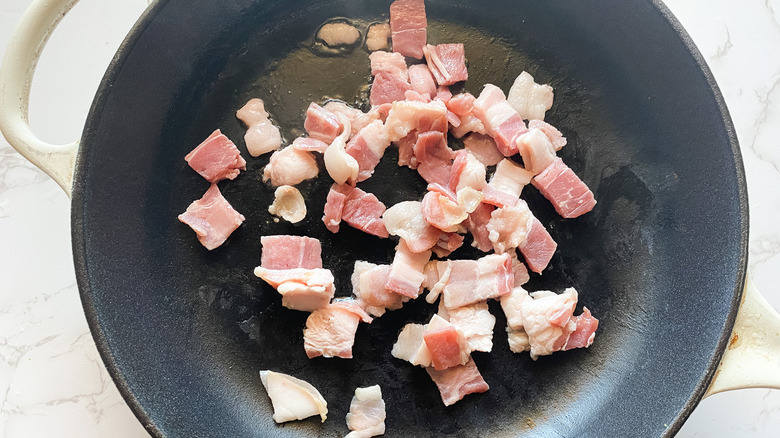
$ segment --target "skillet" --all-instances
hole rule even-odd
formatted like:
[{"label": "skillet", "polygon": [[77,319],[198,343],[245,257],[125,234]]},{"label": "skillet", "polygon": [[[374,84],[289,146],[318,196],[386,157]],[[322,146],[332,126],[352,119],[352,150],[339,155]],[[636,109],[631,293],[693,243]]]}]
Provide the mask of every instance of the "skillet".
[{"label": "skillet", "polygon": [[[421,303],[390,314],[358,330],[354,360],[305,360],[300,333],[306,316],[281,308],[277,295],[250,275],[259,258],[259,235],[283,233],[307,234],[323,239],[325,264],[336,272],[339,285],[347,285],[352,259],[388,262],[394,245],[347,229],[336,235],[327,234],[318,217],[328,184],[325,177],[302,188],[309,198],[310,217],[298,227],[272,223],[266,211],[271,192],[259,180],[265,159],[250,160],[245,174],[220,186],[227,199],[248,218],[225,246],[208,254],[175,218],[207,185],[186,167],[181,157],[218,126],[234,140],[244,133],[232,113],[250,97],[262,96],[290,140],[308,102],[331,97],[354,100],[368,80],[367,54],[358,50],[348,57],[314,58],[308,47],[314,29],[328,18],[344,15],[365,23],[385,17],[389,2],[239,2],[191,5],[172,0],[154,4],[125,43],[104,80],[85,127],[73,189],[74,256],[85,309],[103,358],[132,408],[153,434],[168,436],[334,436],[344,434],[343,419],[354,387],[380,383],[388,405],[388,436],[516,436],[650,436],[674,433],[704,393],[731,331],[745,276],[747,208],[743,171],[731,123],[707,67],[664,7],[648,2],[622,2],[595,9],[588,5],[532,5],[520,2],[428,2],[430,42],[465,42],[470,70],[469,92],[489,81],[505,89],[523,68],[556,88],[556,102],[548,117],[570,140],[561,157],[593,188],[599,203],[595,211],[577,220],[562,221],[532,188],[523,195],[560,245],[550,269],[530,284],[528,289],[577,287],[584,302],[602,322],[595,344],[588,350],[561,353],[535,361],[510,353],[502,339],[504,321],[498,316],[495,353],[474,358],[492,389],[445,410],[425,372],[390,358],[389,348],[403,323],[427,319],[434,309]],[[330,402],[331,420],[320,426],[314,419],[279,428],[270,421],[270,405],[258,381],[256,372],[267,367],[309,379]],[[375,176],[362,186],[388,204],[421,196],[422,182],[393,164],[391,152]]]}]

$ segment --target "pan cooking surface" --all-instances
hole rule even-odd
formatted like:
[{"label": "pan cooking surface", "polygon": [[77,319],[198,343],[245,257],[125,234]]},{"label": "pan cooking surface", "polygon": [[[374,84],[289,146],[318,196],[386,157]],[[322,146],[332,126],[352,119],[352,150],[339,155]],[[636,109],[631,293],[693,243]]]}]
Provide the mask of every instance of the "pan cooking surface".
[{"label": "pan cooking surface", "polygon": [[[679,34],[654,4],[641,1],[625,2],[607,8],[518,2],[427,2],[430,43],[465,42],[470,78],[464,89],[476,95],[484,83],[494,83],[506,91],[522,69],[555,88],[555,104],[545,119],[560,129],[570,142],[559,154],[593,190],[599,202],[593,212],[575,220],[562,220],[534,188],[526,188],[523,197],[560,245],[549,269],[529,282],[528,290],[578,288],[580,300],[601,322],[593,347],[531,360],[527,354],[511,354],[506,343],[505,320],[496,302],[490,305],[496,320],[493,354],[473,354],[490,390],[445,408],[425,371],[390,356],[390,348],[404,323],[426,321],[436,308],[420,299],[358,328],[353,359],[306,359],[301,335],[307,314],[282,308],[279,295],[251,273],[260,260],[260,235],[286,233],[312,236],[322,240],[324,266],[335,271],[338,295],[349,295],[353,260],[390,263],[396,241],[379,239],[344,226],[339,234],[328,233],[320,219],[330,180],[323,168],[319,179],[301,184],[309,212],[300,224],[275,223],[267,211],[274,192],[260,181],[268,157],[248,158],[235,112],[251,97],[261,97],[288,142],[300,135],[307,103],[332,98],[363,105],[370,74],[367,51],[359,48],[346,56],[320,57],[309,50],[315,30],[328,19],[345,16],[361,26],[387,18],[388,2],[192,2],[159,1],[135,29],[107,74],[87,123],[78,164],[73,207],[74,252],[85,309],[102,354],[124,395],[152,434],[170,436],[343,436],[347,431],[344,419],[355,387],[380,384],[387,404],[387,436],[655,436],[676,430],[704,390],[731,326],[744,275],[747,207],[741,163],[721,98]],[[218,127],[236,142],[247,160],[247,170],[234,181],[220,182],[222,193],[247,220],[222,247],[208,253],[176,218],[209,184],[188,167],[182,157]],[[328,401],[329,419],[322,425],[314,418],[277,427],[271,419],[271,405],[257,374],[262,368],[288,373],[313,383]],[[358,185],[388,205],[422,196],[426,184],[414,171],[396,166],[397,154],[391,147],[372,178]],[[479,255],[465,246],[453,256],[470,259]]]}]

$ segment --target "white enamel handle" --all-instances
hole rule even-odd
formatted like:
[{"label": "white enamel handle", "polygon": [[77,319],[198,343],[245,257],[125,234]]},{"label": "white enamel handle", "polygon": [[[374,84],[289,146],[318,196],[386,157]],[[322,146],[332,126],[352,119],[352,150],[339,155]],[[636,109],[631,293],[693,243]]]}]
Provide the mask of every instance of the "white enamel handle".
[{"label": "white enamel handle", "polygon": [[740,307],[729,343],[716,374],[704,397],[726,391],[747,388],[771,388],[780,389],[780,314],[763,298],[748,276]]},{"label": "white enamel handle", "polygon": [[22,155],[53,178],[70,197],[74,166],[79,141],[63,145],[54,145],[41,140],[31,131],[28,121],[28,116],[30,89],[35,68],[41,53],[51,33],[68,11],[76,4],[78,0],[35,0],[25,12],[12,35],[0,68],[0,130],[8,142],[12,146]]}]

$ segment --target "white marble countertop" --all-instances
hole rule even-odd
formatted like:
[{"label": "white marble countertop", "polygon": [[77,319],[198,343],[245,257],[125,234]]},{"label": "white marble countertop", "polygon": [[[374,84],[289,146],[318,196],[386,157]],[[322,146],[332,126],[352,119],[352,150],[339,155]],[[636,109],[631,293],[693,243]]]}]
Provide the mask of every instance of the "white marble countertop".
[{"label": "white marble countertop", "polygon": [[[36,436],[125,438],[148,436],[118,394],[99,357],[84,318],[75,281],[70,241],[69,200],[52,180],[24,160],[0,137],[0,363],[0,436],[11,438]],[[750,272],[759,289],[776,308],[780,308],[780,166],[780,0],[714,0],[706,2],[691,0],[668,0],[668,5],[696,42],[711,67],[728,104],[742,148],[750,199]],[[143,0],[106,1],[82,0],[55,32],[41,60],[33,85],[30,119],[35,132],[45,140],[62,144],[78,138],[95,90],[115,50],[147,3]],[[719,394],[703,401],[679,433],[680,437],[777,437],[780,426],[780,391],[756,389]],[[0,54],[4,50],[12,29],[31,0],[3,0],[0,10]]]}]

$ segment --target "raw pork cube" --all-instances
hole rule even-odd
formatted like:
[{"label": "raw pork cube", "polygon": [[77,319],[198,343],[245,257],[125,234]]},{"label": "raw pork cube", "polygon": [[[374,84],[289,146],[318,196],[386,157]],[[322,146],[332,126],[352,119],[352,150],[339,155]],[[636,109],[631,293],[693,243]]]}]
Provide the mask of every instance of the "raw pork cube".
[{"label": "raw pork cube", "polygon": [[564,218],[575,218],[592,210],[596,203],[593,193],[585,184],[561,159],[559,157],[533,179],[532,183],[553,205],[556,211]]},{"label": "raw pork cube", "polygon": [[438,84],[446,86],[454,84],[458,82],[468,80],[468,75],[465,60],[465,51],[463,43],[452,44],[426,45],[423,51],[429,68],[433,74]]},{"label": "raw pork cube", "polygon": [[194,170],[211,183],[215,183],[224,179],[234,179],[241,171],[246,169],[246,163],[235,144],[217,129],[211,135],[192,151],[185,156],[185,159],[193,170]]},{"label": "raw pork cube", "polygon": [[304,236],[279,235],[261,237],[262,252],[261,257],[261,266],[268,269],[274,269],[279,270],[283,269],[304,268],[309,269],[322,268],[321,247],[320,240]]},{"label": "raw pork cube", "polygon": [[472,358],[466,364],[448,368],[439,372],[430,366],[426,370],[438,388],[443,402],[445,406],[450,406],[469,394],[486,392],[489,388],[488,384],[484,380]]},{"label": "raw pork cube", "polygon": [[194,201],[183,214],[179,215],[178,219],[192,228],[196,233],[201,244],[209,250],[213,250],[224,243],[231,233],[245,220],[244,216],[237,212],[222,195],[216,184],[212,184],[201,199]]},{"label": "raw pork cube", "polygon": [[424,0],[396,0],[390,6],[390,23],[392,35],[393,51],[398,52],[405,56],[420,59],[423,57],[423,49],[427,40],[427,21]]},{"label": "raw pork cube", "polygon": [[347,299],[336,301],[312,313],[307,319],[304,331],[304,346],[306,353],[309,358],[320,356],[328,358],[333,357],[352,358],[352,348],[357,327],[360,321],[370,323],[372,319],[355,300]]}]

